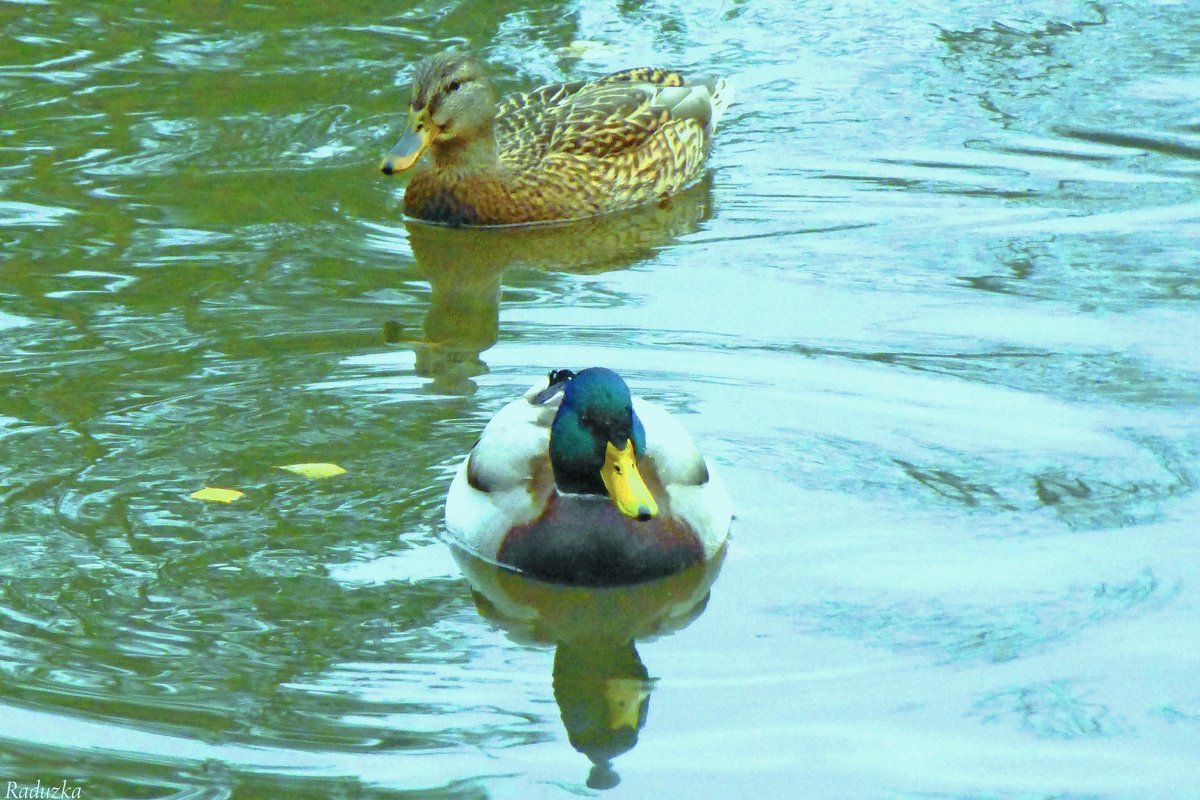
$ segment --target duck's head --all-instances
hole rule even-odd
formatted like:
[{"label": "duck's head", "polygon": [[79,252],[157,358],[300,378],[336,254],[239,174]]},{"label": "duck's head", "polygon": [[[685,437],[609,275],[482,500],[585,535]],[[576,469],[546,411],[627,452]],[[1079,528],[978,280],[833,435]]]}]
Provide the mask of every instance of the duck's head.
[{"label": "duck's head", "polygon": [[633,410],[630,392],[622,378],[613,371],[603,368],[588,368],[577,373],[561,370],[550,373],[550,385],[538,398],[543,401],[561,390],[563,397],[551,427],[550,442],[550,458],[556,484],[561,492],[608,496],[620,512],[630,518],[647,521],[658,514],[658,507],[637,468],[637,458],[645,453],[646,443],[643,425]]},{"label": "duck's head", "polygon": [[428,148],[445,151],[482,138],[489,138],[496,115],[496,102],[494,92],[479,63],[467,54],[450,52],[433,56],[419,63],[414,72],[406,133],[382,161],[381,170],[388,175],[411,168]]}]

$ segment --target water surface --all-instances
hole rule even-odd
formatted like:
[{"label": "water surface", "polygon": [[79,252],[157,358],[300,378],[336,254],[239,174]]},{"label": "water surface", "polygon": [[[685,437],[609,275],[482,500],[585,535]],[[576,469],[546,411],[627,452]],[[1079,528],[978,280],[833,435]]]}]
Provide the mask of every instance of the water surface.
[{"label": "water surface", "polygon": [[[80,787],[85,798],[476,797],[1165,798],[1200,796],[1200,651],[1196,650],[1200,429],[1200,21],[1187,4],[1082,2],[960,3],[489,3],[0,3],[0,725],[0,780]],[[490,415],[552,367],[618,368],[639,393],[675,410],[731,485],[735,537],[709,597],[678,629],[637,644],[640,672],[622,650],[607,660],[636,698],[637,743],[613,761],[616,788],[591,788],[592,763],[573,747],[555,691],[555,648],[482,615],[440,535],[442,499],[453,470]],[[403,222],[401,184],[374,171],[399,129],[408,65],[451,44],[473,47],[504,91],[646,63],[728,75],[739,87],[704,183],[661,208],[546,232],[453,232]],[[286,463],[338,462],[347,474],[316,482],[277,469]],[[227,506],[189,499],[203,485],[239,488],[246,496]]]}]

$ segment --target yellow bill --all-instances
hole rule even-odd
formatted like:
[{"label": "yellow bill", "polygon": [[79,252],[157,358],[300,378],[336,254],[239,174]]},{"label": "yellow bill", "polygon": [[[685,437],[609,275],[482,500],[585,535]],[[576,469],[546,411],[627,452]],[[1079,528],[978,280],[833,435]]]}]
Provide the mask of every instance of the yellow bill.
[{"label": "yellow bill", "polygon": [[628,439],[624,450],[618,450],[611,442],[607,443],[605,461],[601,471],[601,477],[612,501],[619,511],[627,517],[643,520],[648,520],[658,514],[658,506],[637,469],[632,439]]},{"label": "yellow bill", "polygon": [[650,681],[628,678],[612,678],[604,682],[604,698],[607,711],[609,729],[615,731],[622,727],[638,730],[641,713],[642,703],[650,696],[651,686]]},{"label": "yellow bill", "polygon": [[409,112],[409,129],[388,153],[381,164],[381,171],[389,175],[409,169],[417,162],[434,138],[435,131],[426,113]]}]

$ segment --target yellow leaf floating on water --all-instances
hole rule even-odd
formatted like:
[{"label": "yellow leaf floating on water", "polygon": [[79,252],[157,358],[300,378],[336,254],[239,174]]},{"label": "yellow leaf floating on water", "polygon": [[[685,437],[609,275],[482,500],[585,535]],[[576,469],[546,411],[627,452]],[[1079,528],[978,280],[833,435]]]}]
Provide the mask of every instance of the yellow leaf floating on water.
[{"label": "yellow leaf floating on water", "polygon": [[311,479],[317,479],[331,477],[343,474],[347,471],[338,465],[330,463],[305,463],[282,466],[280,468]]},{"label": "yellow leaf floating on water", "polygon": [[190,498],[204,501],[230,503],[244,496],[243,492],[237,490],[220,488],[206,487],[203,489],[190,494]]}]

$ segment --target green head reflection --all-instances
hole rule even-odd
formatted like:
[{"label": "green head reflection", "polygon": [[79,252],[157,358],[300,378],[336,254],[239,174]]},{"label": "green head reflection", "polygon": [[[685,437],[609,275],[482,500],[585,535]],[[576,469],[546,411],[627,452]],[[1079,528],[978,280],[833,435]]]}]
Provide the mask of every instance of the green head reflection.
[{"label": "green head reflection", "polygon": [[613,787],[619,780],[611,761],[634,747],[646,723],[654,681],[638,655],[635,642],[667,635],[685,627],[701,615],[724,558],[724,549],[707,563],[699,563],[664,578],[628,586],[598,588],[556,584],[530,579],[510,569],[488,562],[454,546],[453,554],[471,585],[477,610],[520,643],[553,644],[556,648],[552,674],[553,692],[570,744],[594,764],[586,784],[595,790]]}]

